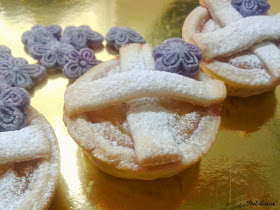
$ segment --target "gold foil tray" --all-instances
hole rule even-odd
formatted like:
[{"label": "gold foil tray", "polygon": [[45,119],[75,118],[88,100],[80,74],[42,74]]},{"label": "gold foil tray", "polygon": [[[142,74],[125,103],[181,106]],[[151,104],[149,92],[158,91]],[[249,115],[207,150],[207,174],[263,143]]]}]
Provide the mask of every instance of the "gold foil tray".
[{"label": "gold foil tray", "polygon": [[[93,166],[89,159],[68,134],[62,120],[63,104],[63,95],[69,81],[58,71],[48,74],[48,79],[39,84],[31,91],[32,99],[31,105],[45,115],[54,128],[59,141],[61,152],[61,176],[58,188],[50,209],[195,209],[236,209],[265,208],[280,209],[280,86],[274,92],[244,99],[228,97],[224,103],[222,113],[222,124],[217,139],[208,155],[199,163],[173,177],[151,181],[139,181],[120,179],[106,174]],[[21,36],[24,31],[28,30],[35,24],[59,24],[64,28],[70,25],[88,25],[105,36],[111,26],[121,26],[134,28],[146,38],[147,42],[158,45],[164,40],[171,37],[181,37],[181,29],[184,19],[192,9],[198,5],[198,1],[192,0],[67,0],[0,0],[0,44],[10,47],[14,57],[23,57],[31,63],[37,62],[27,55],[21,42]],[[114,53],[104,47],[96,52],[97,59],[105,61],[115,57]],[[272,13],[280,12],[280,0],[269,0]],[[269,203],[269,206],[254,205],[257,202]]]}]

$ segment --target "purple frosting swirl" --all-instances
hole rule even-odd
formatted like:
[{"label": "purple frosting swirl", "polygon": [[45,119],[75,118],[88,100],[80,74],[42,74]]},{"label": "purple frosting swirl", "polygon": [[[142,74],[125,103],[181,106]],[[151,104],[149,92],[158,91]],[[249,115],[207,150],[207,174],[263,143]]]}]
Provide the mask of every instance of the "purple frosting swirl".
[{"label": "purple frosting swirl", "polygon": [[77,50],[79,50],[83,48],[91,47],[95,47],[101,45],[103,40],[104,39],[102,35],[97,32],[93,31],[89,26],[83,25],[82,26],[76,27],[72,26],[66,27],[60,41],[63,42],[73,45],[73,47]]},{"label": "purple frosting swirl", "polygon": [[0,45],[0,62],[6,61],[11,59],[12,57],[10,48],[7,47],[3,45]]},{"label": "purple frosting swirl", "polygon": [[261,15],[267,12],[270,8],[270,6],[267,0],[232,0],[232,6],[244,17],[250,16]]},{"label": "purple frosting swirl", "polygon": [[93,67],[98,64],[102,62],[103,61],[96,60],[96,58],[93,51],[92,50],[88,48],[83,48],[85,49],[81,49],[79,52],[76,50],[74,50],[66,54],[64,58],[64,62],[65,64],[63,69],[63,73],[67,78],[71,80],[75,80],[82,76],[84,74]]},{"label": "purple frosting swirl", "polygon": [[18,130],[22,128],[26,125],[27,114],[27,110],[30,104],[30,98],[29,94],[25,89],[12,87],[2,83],[0,83],[0,132]]},{"label": "purple frosting swirl", "polygon": [[0,82],[7,84],[14,87],[31,88],[35,81],[36,81],[42,78],[46,75],[46,70],[43,66],[36,64],[28,64],[28,63],[25,59],[21,58],[10,58],[12,59],[6,61],[0,62]]},{"label": "purple frosting swirl", "polygon": [[24,32],[21,38],[22,43],[24,44],[27,49],[28,49],[35,44],[46,44],[50,42],[51,41],[56,40],[60,38],[61,32],[62,30],[60,26],[56,25],[43,26],[38,24],[38,25],[33,26],[31,30]]},{"label": "purple frosting swirl", "polygon": [[47,44],[48,45],[37,44],[33,45],[30,49],[29,52],[32,57],[40,61],[41,65],[42,65],[47,68],[52,68],[56,66],[63,66],[64,64],[64,55],[73,50],[74,50],[73,46],[69,44],[60,42],[58,41],[52,41]]},{"label": "purple frosting swirl", "polygon": [[145,39],[139,34],[134,30],[129,28],[119,27],[112,27],[105,37],[106,40],[108,45],[111,46],[116,47],[114,48],[118,49],[123,45],[131,43],[138,43],[142,44],[146,43]]},{"label": "purple frosting swirl", "polygon": [[197,46],[190,44],[179,38],[173,38],[166,40],[159,46],[154,48],[152,54],[155,61],[156,69],[161,71],[165,71],[179,74],[190,77],[195,75],[199,70],[199,64],[202,59],[202,55],[201,51]]}]

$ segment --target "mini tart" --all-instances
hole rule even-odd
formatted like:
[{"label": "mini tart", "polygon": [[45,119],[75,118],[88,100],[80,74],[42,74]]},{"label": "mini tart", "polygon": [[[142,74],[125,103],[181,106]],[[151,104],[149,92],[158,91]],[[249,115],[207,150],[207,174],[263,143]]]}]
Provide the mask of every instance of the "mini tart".
[{"label": "mini tart", "polygon": [[65,95],[64,121],[72,138],[83,148],[100,169],[114,176],[131,179],[151,180],[161,177],[168,177],[178,173],[201,159],[207,153],[215,139],[220,123],[220,105],[226,96],[226,90],[224,84],[217,80],[211,80],[204,72],[200,71],[195,78],[189,78],[176,74],[155,70],[155,64],[152,54],[152,47],[148,44],[131,44],[120,47],[120,56],[110,61],[97,65],[74,83],[67,88]]},{"label": "mini tart", "polygon": [[200,0],[201,5],[192,11],[185,20],[182,31],[184,40],[194,44],[201,48],[204,58],[200,65],[203,70],[210,76],[215,79],[223,80],[227,87],[228,95],[234,96],[245,97],[255,95],[274,90],[279,83],[280,75],[280,51],[279,47],[280,35],[280,15],[270,16],[266,15],[260,16],[254,16],[243,18],[241,14],[231,6],[230,0]]},{"label": "mini tart", "polygon": [[1,132],[0,137],[0,209],[48,209],[55,193],[56,187],[58,183],[60,170],[60,159],[58,143],[56,137],[52,128],[43,115],[37,112],[34,108],[30,107],[28,110],[27,121],[27,126],[17,131]]}]

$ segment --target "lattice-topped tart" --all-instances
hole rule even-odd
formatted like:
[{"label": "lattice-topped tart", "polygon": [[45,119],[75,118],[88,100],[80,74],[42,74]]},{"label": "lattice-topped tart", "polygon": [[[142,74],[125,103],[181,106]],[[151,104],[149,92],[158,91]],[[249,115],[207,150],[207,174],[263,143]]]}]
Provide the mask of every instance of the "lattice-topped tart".
[{"label": "lattice-topped tart", "polygon": [[46,119],[33,108],[29,106],[29,95],[24,89],[18,88],[12,88],[4,84],[0,84],[0,209],[47,209],[50,204],[55,192],[59,177],[59,150],[57,140],[53,131]]},{"label": "lattice-topped tart", "polygon": [[[220,105],[226,96],[226,90],[224,84],[217,80],[211,80],[202,70],[193,76],[193,67],[187,69],[193,77],[188,77],[173,73],[156,70],[157,63],[152,56],[165,62],[172,60],[172,64],[179,66],[179,69],[185,68],[176,53],[181,49],[176,47],[172,56],[168,58],[161,58],[158,49],[154,49],[148,44],[131,44],[120,47],[120,56],[110,61],[100,64],[92,69],[67,88],[65,95],[65,104],[64,121],[71,136],[89,155],[97,166],[104,171],[115,176],[132,179],[152,179],[171,176],[181,171],[200,160],[208,151],[216,136],[220,123]],[[190,50],[194,53],[185,54],[189,63],[193,59],[197,61],[195,49]],[[176,64],[178,60],[182,65]]]},{"label": "lattice-topped tart", "polygon": [[233,0],[231,4],[229,0],[200,0],[201,5],[192,11],[186,19],[183,28],[183,39],[188,42],[195,44],[201,48],[204,58],[200,65],[203,70],[213,78],[223,80],[227,87],[228,95],[244,97],[255,95],[274,90],[279,83],[280,75],[280,50],[279,46],[280,36],[280,15],[267,15],[267,11],[269,6],[266,0]]}]

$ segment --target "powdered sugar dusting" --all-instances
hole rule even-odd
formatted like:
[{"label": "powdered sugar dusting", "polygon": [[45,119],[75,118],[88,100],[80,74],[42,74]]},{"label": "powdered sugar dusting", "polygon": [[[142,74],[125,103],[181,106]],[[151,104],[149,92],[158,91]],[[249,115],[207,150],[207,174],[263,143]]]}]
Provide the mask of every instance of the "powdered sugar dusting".
[{"label": "powdered sugar dusting", "polygon": [[50,147],[49,143],[44,134],[43,131],[39,125],[35,125],[33,126],[29,126],[22,129],[18,131],[2,132],[0,134],[0,163],[4,164],[11,162],[20,162],[40,158],[48,158],[50,151]]},{"label": "powdered sugar dusting", "polygon": [[269,69],[271,74],[277,78],[280,78],[280,49],[274,44],[269,42],[265,42],[251,48],[251,51],[257,55],[266,65],[268,69]]},{"label": "powdered sugar dusting", "polygon": [[203,26],[202,30],[200,31],[204,33],[210,32],[213,32],[221,28],[214,20],[215,19],[209,19]]},{"label": "powdered sugar dusting", "polygon": [[218,122],[221,120],[220,119],[214,116],[204,115],[200,120],[198,124],[196,129],[194,131],[186,141],[180,144],[180,150],[183,152],[184,158],[187,162],[188,161],[195,157],[196,157],[197,153],[204,155],[206,154],[214,140],[219,127],[219,123],[215,123],[213,122]]},{"label": "powdered sugar dusting", "polygon": [[[107,163],[123,169],[125,170],[130,169],[136,170],[138,169],[138,165],[136,163],[135,158],[135,154],[133,149],[127,147],[114,145],[115,144],[111,142],[112,140],[108,138],[110,136],[103,135],[101,134],[104,132],[108,131],[105,127],[101,128],[102,127],[98,127],[99,131],[95,132],[95,142],[97,146],[96,146],[95,150],[93,150],[92,154],[98,159]],[[113,131],[114,132],[119,128],[115,127]],[[98,126],[102,126],[102,123],[97,123],[99,124]],[[110,137],[115,134],[113,132]],[[95,127],[96,127],[96,125],[90,125]]]},{"label": "powdered sugar dusting", "polygon": [[[33,167],[31,161],[29,165],[27,161],[27,168],[26,166],[22,172],[21,170],[19,175],[17,171],[16,165],[10,168],[0,179],[0,196],[1,200],[0,205],[0,209],[14,209],[21,205],[24,201],[28,195],[33,189],[34,185],[39,181],[38,178],[44,176],[45,170],[49,168],[49,164],[45,162],[40,161]],[[41,198],[46,200],[50,196],[48,190],[45,195],[47,196]],[[39,209],[34,207],[33,209]],[[52,190],[53,188],[55,186],[52,186]],[[36,200],[33,201],[36,203]]]},{"label": "powdered sugar dusting", "polygon": [[232,6],[229,0],[218,0],[220,1],[214,0],[203,0],[202,3],[207,8],[214,20],[218,23],[223,27],[239,20],[243,18],[241,14],[235,9]]},{"label": "powdered sugar dusting", "polygon": [[103,136],[112,146],[119,146],[131,148],[133,149],[133,142],[131,138],[126,134],[122,132],[115,126],[111,123],[107,121],[105,122],[92,124],[92,128],[94,129],[94,132],[96,132]]},{"label": "powdered sugar dusting", "polygon": [[18,176],[15,171],[11,168],[1,177],[0,182],[0,196],[1,200],[0,205],[0,209],[14,209],[20,205],[24,199],[27,194],[31,192],[31,186],[35,183],[36,179],[36,174],[33,174],[33,169],[32,167],[25,169],[24,174],[26,176]]},{"label": "powdered sugar dusting", "polygon": [[271,84],[271,78],[269,74],[267,73],[265,69],[260,69],[254,68],[245,70],[227,63],[216,60],[208,64],[205,64],[205,66],[215,73],[221,77],[234,82],[238,81],[239,84],[249,85],[247,84],[256,85],[267,85]]},{"label": "powdered sugar dusting", "polygon": [[[217,80],[211,81],[198,81],[172,73],[156,71],[149,71],[146,73],[143,71],[132,71],[115,74],[102,79],[96,80],[90,83],[77,83],[69,87],[65,99],[67,112],[71,115],[78,114],[84,112],[98,109],[103,107],[107,107],[119,103],[126,102],[133,99],[141,97],[153,97],[162,96],[190,102],[197,105],[206,106],[223,101],[226,96],[226,91],[223,83]],[[88,89],[94,90],[89,92]]]},{"label": "powdered sugar dusting", "polygon": [[233,57],[232,57],[229,59],[229,63],[237,67],[247,69],[263,69],[265,68],[264,64],[256,55],[252,54],[246,54],[244,55],[240,55]]},{"label": "powdered sugar dusting", "polygon": [[134,145],[136,154],[139,161],[142,165],[149,166],[159,165],[166,164],[172,162],[178,161],[181,155],[176,143],[175,143],[172,132],[171,133],[171,128],[175,122],[175,115],[159,105],[154,99],[150,98],[143,98],[138,100],[134,100],[131,104],[131,108],[127,114],[127,118],[134,141]]},{"label": "powdered sugar dusting", "polygon": [[177,116],[178,120],[176,122],[173,127],[173,131],[176,143],[178,144],[187,143],[186,141],[189,139],[190,139],[192,133],[197,127],[200,121],[201,117],[201,113],[196,111],[193,112],[189,113],[188,113],[182,116],[181,117]]},{"label": "powdered sugar dusting", "polygon": [[[145,71],[146,69],[142,53],[142,45],[129,45],[122,47],[120,50],[120,67],[122,72],[127,71],[136,71],[134,70],[141,71]],[[130,49],[133,47],[134,48],[133,51],[133,53]],[[131,53],[135,54],[134,55],[134,56],[131,54]]]},{"label": "powdered sugar dusting", "polygon": [[[254,16],[252,17],[244,18],[221,29],[214,32],[196,34],[193,38],[195,42],[201,49],[204,54],[204,56],[207,60],[232,54],[249,48],[255,44],[257,44],[265,40],[280,40],[280,18],[276,16]],[[258,31],[258,33],[255,32]]]}]

